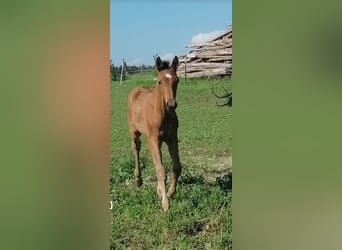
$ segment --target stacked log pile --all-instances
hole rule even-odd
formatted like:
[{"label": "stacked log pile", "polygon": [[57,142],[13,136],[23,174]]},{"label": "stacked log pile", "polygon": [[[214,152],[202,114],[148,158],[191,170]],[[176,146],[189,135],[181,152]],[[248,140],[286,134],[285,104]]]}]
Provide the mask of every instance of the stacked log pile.
[{"label": "stacked log pile", "polygon": [[190,45],[186,47],[192,48],[188,54],[179,56],[180,65],[177,71],[177,74],[182,77],[189,77],[187,78],[213,76],[232,75],[232,29],[230,28],[227,32],[212,40],[204,44],[196,45]]}]

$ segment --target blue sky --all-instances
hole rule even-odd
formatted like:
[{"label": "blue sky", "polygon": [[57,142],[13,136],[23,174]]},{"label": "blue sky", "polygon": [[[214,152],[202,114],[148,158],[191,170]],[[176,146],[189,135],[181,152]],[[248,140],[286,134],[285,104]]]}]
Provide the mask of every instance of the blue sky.
[{"label": "blue sky", "polygon": [[149,65],[153,65],[153,55],[158,54],[164,59],[169,59],[176,55],[184,54],[189,50],[183,46],[198,42],[200,43],[226,30],[228,24],[232,24],[232,0],[195,1],[187,0],[183,1],[177,0],[165,1],[149,0],[145,1],[127,0],[110,0],[110,58],[115,65],[121,64],[123,57],[128,65],[138,65],[142,64]]}]

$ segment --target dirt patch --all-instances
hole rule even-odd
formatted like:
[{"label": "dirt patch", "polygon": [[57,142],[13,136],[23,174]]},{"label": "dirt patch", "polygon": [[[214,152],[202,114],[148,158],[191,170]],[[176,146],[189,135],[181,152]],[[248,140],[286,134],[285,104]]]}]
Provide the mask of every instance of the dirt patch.
[{"label": "dirt patch", "polygon": [[218,229],[218,224],[217,219],[213,219],[209,220],[205,220],[195,221],[186,227],[185,232],[188,236],[194,236],[202,232],[205,233],[216,233],[216,232]]},{"label": "dirt patch", "polygon": [[186,234],[190,236],[194,236],[198,234],[200,232],[204,230],[204,225],[205,225],[204,221],[196,221],[191,224],[189,225],[188,226],[185,231],[186,231]]}]

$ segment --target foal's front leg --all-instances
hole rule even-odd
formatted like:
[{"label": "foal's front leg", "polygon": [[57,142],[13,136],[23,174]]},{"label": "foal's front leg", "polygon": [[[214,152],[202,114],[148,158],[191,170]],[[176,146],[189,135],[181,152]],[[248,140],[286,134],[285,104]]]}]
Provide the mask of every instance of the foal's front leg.
[{"label": "foal's front leg", "polygon": [[147,136],[148,138],[148,143],[152,158],[156,169],[157,183],[157,192],[160,199],[161,197],[163,211],[167,211],[169,208],[169,204],[168,199],[166,193],[166,189],[165,185],[166,179],[166,174],[165,169],[162,163],[161,156],[161,142],[158,137],[158,135],[156,136]]},{"label": "foal's front leg", "polygon": [[178,179],[181,173],[182,167],[180,163],[179,157],[178,146],[178,142],[177,133],[175,136],[170,139],[166,142],[168,147],[169,153],[172,160],[172,170],[171,181],[167,194],[168,197],[171,197],[174,193],[176,191],[176,187]]}]

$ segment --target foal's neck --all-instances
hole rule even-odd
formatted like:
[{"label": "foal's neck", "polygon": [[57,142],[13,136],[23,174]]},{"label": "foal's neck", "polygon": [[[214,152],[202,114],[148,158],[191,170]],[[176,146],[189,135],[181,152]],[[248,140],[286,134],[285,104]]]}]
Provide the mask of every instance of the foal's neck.
[{"label": "foal's neck", "polygon": [[160,88],[158,84],[159,83],[157,83],[154,89],[153,93],[152,97],[153,95],[154,102],[153,100],[154,105],[154,109],[157,113],[162,115],[163,118],[165,115],[165,105],[162,93]]}]

